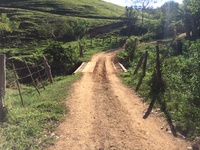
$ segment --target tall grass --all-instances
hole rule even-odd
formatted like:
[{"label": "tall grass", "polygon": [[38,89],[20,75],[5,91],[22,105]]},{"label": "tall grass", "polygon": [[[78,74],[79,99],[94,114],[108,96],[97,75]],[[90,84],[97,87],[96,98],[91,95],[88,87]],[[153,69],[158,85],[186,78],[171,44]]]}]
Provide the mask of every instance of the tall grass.
[{"label": "tall grass", "polygon": [[45,90],[43,89],[40,90],[41,94],[39,97],[38,93],[31,87],[26,87],[26,91],[23,96],[25,105],[23,108],[21,105],[20,99],[17,93],[17,89],[7,89],[5,104],[8,110],[5,122],[1,122],[0,126],[1,126],[0,134],[1,138],[0,143],[0,149],[30,149],[28,150],[35,149],[40,149],[45,146],[52,143],[56,138],[54,134],[52,133],[59,122],[63,115],[67,113],[67,109],[64,104],[72,83],[79,79],[80,74],[64,77],[59,77],[55,78],[56,82],[47,86]]}]

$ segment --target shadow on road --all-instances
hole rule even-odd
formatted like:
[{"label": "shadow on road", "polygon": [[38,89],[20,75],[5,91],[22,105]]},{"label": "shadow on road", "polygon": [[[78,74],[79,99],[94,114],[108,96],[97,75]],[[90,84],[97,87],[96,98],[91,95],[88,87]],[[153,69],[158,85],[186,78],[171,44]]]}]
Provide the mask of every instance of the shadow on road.
[{"label": "shadow on road", "polygon": [[143,117],[143,119],[147,119],[151,112],[155,103],[156,99],[153,99],[150,104],[147,110],[147,111]]},{"label": "shadow on road", "polygon": [[[177,133],[176,129],[173,124],[172,120],[169,114],[166,109],[166,105],[164,101],[163,104],[159,99],[158,101],[161,107],[161,110],[164,114],[166,118],[169,125],[171,131],[174,137],[177,137]],[[152,110],[154,105],[157,98],[153,98],[146,112],[143,117],[143,119],[147,119],[150,114]]]}]

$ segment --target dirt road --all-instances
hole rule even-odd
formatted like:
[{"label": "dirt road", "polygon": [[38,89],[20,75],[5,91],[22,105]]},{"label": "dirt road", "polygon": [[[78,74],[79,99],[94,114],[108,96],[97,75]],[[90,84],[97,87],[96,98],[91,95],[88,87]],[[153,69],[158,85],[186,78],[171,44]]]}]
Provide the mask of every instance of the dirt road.
[{"label": "dirt road", "polygon": [[68,97],[66,104],[70,111],[63,123],[61,123],[55,134],[59,137],[55,145],[49,148],[49,150],[186,150],[189,145],[185,141],[180,138],[176,138],[165,129],[169,129],[168,125],[164,118],[155,113],[151,114],[147,119],[143,119],[143,116],[149,105],[145,105],[139,97],[130,89],[123,85],[119,78],[117,76],[112,64],[112,57],[119,51],[107,51],[109,52],[104,52],[94,55],[89,66],[84,70],[83,76],[78,82],[74,84],[70,97]]}]

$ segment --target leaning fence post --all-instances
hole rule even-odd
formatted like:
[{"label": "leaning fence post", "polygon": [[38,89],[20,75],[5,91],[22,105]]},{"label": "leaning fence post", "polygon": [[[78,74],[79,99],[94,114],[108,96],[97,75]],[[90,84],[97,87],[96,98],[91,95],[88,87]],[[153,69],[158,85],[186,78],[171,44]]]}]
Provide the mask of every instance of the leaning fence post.
[{"label": "leaning fence post", "polygon": [[29,73],[34,86],[39,95],[40,95],[39,89],[38,88],[34,80],[33,76],[29,67],[27,63],[25,62],[27,61],[24,61],[28,70]]},{"label": "leaning fence post", "polygon": [[92,46],[92,39],[91,37],[90,46]]},{"label": "leaning fence post", "polygon": [[41,83],[43,88],[45,89],[45,87],[43,83],[43,82],[39,68],[36,62],[37,73],[38,71],[39,78],[41,82],[39,83]]},{"label": "leaning fence post", "polygon": [[22,105],[23,107],[24,105],[24,103],[21,90],[20,88],[20,84],[19,83],[17,74],[14,63],[11,65],[13,66],[13,70],[15,77],[18,89],[18,90],[20,97]]},{"label": "leaning fence post", "polygon": [[156,49],[156,67],[158,78],[161,79],[161,73],[160,64],[159,51],[159,45],[157,42]]},{"label": "leaning fence post", "polygon": [[146,67],[147,63],[148,51],[146,51],[144,55],[144,59],[143,66],[142,70],[143,70],[142,76],[141,76],[137,86],[136,89],[136,91],[138,91],[140,87],[140,86],[142,83],[142,81],[146,74]]},{"label": "leaning fence post", "polygon": [[51,68],[48,64],[47,60],[45,56],[42,57],[45,69],[45,71],[50,82],[51,83],[53,83],[53,79],[51,71]]},{"label": "leaning fence post", "polygon": [[144,57],[145,59],[145,54],[143,54],[139,60],[135,70],[133,74],[133,75],[137,74],[137,73],[139,69],[142,64]]},{"label": "leaning fence post", "polygon": [[4,54],[0,54],[0,120],[1,120],[5,117],[4,110],[4,106],[3,102],[5,97],[6,87],[6,56]]},{"label": "leaning fence post", "polygon": [[143,76],[147,75],[146,74],[146,67],[147,63],[148,51],[146,51],[145,54],[143,68]]}]

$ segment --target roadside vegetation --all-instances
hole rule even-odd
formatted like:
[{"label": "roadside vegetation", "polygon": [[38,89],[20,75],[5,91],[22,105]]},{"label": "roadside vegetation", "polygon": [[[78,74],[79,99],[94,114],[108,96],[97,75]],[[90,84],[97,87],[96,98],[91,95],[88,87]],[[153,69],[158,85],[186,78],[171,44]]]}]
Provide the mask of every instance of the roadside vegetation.
[{"label": "roadside vegetation", "polygon": [[[135,89],[140,81],[141,83],[137,91],[152,106],[160,107],[171,124],[185,136],[191,139],[195,139],[200,133],[200,126],[198,118],[200,117],[200,86],[199,69],[200,43],[199,39],[200,35],[200,8],[196,0],[184,0],[183,4],[181,5],[173,1],[166,2],[163,6],[155,9],[151,8],[146,5],[141,6],[141,1],[131,1],[138,5],[125,8],[101,1],[97,0],[64,0],[53,1],[45,0],[28,1],[16,0],[2,0],[0,6],[0,52],[6,55],[7,59],[15,61],[19,64],[24,64],[25,61],[30,64],[40,59],[43,55],[46,57],[51,68],[55,83],[50,85],[46,84],[46,90],[42,90],[40,97],[32,91],[33,87],[25,84],[21,85],[28,91],[25,96],[25,106],[22,107],[18,96],[16,96],[17,91],[16,86],[12,87],[8,86],[5,101],[5,118],[1,123],[0,137],[1,135],[0,149],[40,149],[45,146],[52,143],[56,137],[53,133],[55,128],[67,111],[64,104],[64,100],[72,83],[76,81],[81,75],[74,75],[70,76],[81,63],[85,61],[89,61],[93,54],[105,50],[124,46],[125,50],[118,54],[118,59],[130,70],[126,73],[122,73],[121,76],[126,84]],[[112,29],[107,33],[98,32],[95,38],[90,38],[90,32],[98,29],[98,27],[124,21],[124,25],[118,28]],[[158,41],[160,51],[159,55],[162,59],[161,64],[161,70],[162,80],[160,80],[161,86],[157,86],[156,65],[156,47],[154,41]],[[145,77],[140,79],[143,74],[141,67],[137,74],[133,75],[139,60],[146,51],[148,51],[148,56]],[[8,62],[7,67],[7,77],[12,79],[12,66]],[[144,2],[152,3],[153,1],[144,0]],[[184,36],[178,36],[184,32]]]},{"label": "roadside vegetation", "polygon": [[[120,75],[125,83],[129,86],[135,90],[139,83],[142,75],[142,66],[139,70],[138,73],[134,75],[134,72],[139,61],[139,60],[146,51],[148,51],[148,56],[146,69],[146,73],[139,88],[138,93],[140,95],[149,103],[151,103],[156,99],[155,103],[155,107],[160,107],[164,114],[168,120],[173,120],[173,124],[176,128],[176,130],[180,132],[185,136],[189,138],[195,139],[195,137],[199,135],[199,122],[198,120],[200,112],[199,105],[199,76],[198,78],[199,70],[199,51],[198,49],[199,41],[193,42],[189,44],[189,41],[184,41],[184,47],[182,55],[176,56],[174,49],[170,48],[169,53],[167,58],[162,61],[161,66],[163,85],[162,89],[159,92],[159,87],[156,83],[155,79],[156,61],[156,49],[155,44],[146,44],[142,43],[138,45],[137,49],[135,49],[134,57],[133,61],[130,61],[128,52],[124,51],[119,54],[118,55],[122,62],[130,62],[128,63],[124,63],[130,70],[126,73],[121,73]],[[160,58],[165,53],[166,47],[160,44]]]},{"label": "roadside vegetation", "polygon": [[[137,91],[149,104],[149,108],[143,118],[146,119],[150,113],[152,107],[160,107],[160,109],[163,113],[171,127],[172,132],[174,136],[177,136],[176,130],[178,131],[187,138],[196,142],[199,143],[198,137],[200,133],[200,126],[199,122],[200,112],[199,106],[200,96],[199,64],[200,56],[199,44],[200,44],[199,38],[200,36],[198,26],[199,28],[199,7],[193,6],[193,0],[184,0],[183,5],[173,2],[167,2],[160,8],[158,8],[149,13],[154,21],[150,21],[148,32],[143,37],[139,36],[132,36],[126,41],[125,50],[118,54],[119,60],[130,70],[126,73],[121,73],[120,75],[126,84]],[[134,74],[141,58],[147,50],[148,53],[146,66],[143,65],[145,61],[141,61],[141,66],[136,74]],[[159,48],[160,66],[160,71],[157,67],[157,48]],[[184,36],[177,36],[183,31],[187,31]],[[143,42],[147,38],[149,38],[151,42]],[[192,19],[196,20],[194,24],[191,23]],[[161,78],[158,77],[159,71],[161,74]],[[144,20],[144,26],[147,26]],[[143,71],[145,68],[145,77]],[[191,15],[191,19],[187,17]],[[159,46],[155,47],[157,43]],[[183,20],[187,18],[187,21]],[[150,26],[154,24],[156,26]]]},{"label": "roadside vegetation", "polygon": [[[15,84],[7,88],[4,105],[7,107],[5,108],[6,116],[5,118],[0,124],[2,128],[0,132],[1,139],[0,144],[0,149],[40,149],[51,144],[56,140],[56,136],[53,132],[66,113],[67,115],[67,109],[65,106],[66,97],[68,96],[68,93],[71,88],[71,84],[81,77],[81,74],[71,75],[75,70],[83,61],[88,61],[91,59],[92,55],[103,50],[119,47],[118,43],[114,42],[115,38],[113,36],[113,43],[110,43],[110,38],[105,40],[104,46],[101,39],[93,39],[93,45],[90,40],[84,40],[84,57],[82,58],[79,57],[79,46],[77,42],[72,42],[64,44],[59,42],[50,44],[48,47],[41,51],[36,51],[29,53],[23,54],[19,51],[14,53],[9,53],[15,60],[23,63],[24,59],[31,63],[36,59],[43,54],[45,55],[51,67],[54,78],[54,84],[49,84],[45,80],[45,89],[40,88],[40,96],[37,92],[34,87],[27,84],[23,84],[23,96],[24,106],[21,105],[20,98]],[[7,68],[7,75],[9,81],[15,80],[13,76],[13,72],[11,68]],[[18,56],[19,52],[21,54]]]},{"label": "roadside vegetation", "polygon": [[[68,111],[65,105],[65,101],[72,84],[80,78],[82,74],[71,75],[83,61],[89,61],[94,53],[121,46],[120,42],[125,38],[113,32],[107,35],[102,35],[95,38],[91,39],[87,33],[92,28],[120,21],[118,19],[123,14],[124,8],[104,2],[96,1],[77,2],[76,4],[72,1],[58,1],[54,2],[46,1],[42,4],[37,2],[25,1],[1,1],[0,32],[0,47],[1,54],[5,54],[7,58],[6,66],[7,80],[7,87],[4,102],[4,118],[0,123],[1,128],[0,133],[1,138],[0,143],[0,149],[41,149],[53,143],[56,138],[54,131]],[[20,83],[22,90],[24,106],[22,105],[17,86],[14,81],[16,80],[13,73],[12,62],[20,68],[24,68],[25,62],[30,66],[41,63],[41,57],[44,55],[47,59],[48,63],[51,67],[51,71],[54,79],[54,84],[49,84],[46,78],[43,79],[44,88],[39,88],[40,96],[37,92],[29,80],[20,79]],[[19,75],[28,76],[27,72],[16,69]],[[41,87],[41,81],[37,81],[36,85]],[[88,7],[95,7],[94,9],[88,9]],[[58,8],[63,10],[63,12],[58,11]],[[117,40],[113,35],[118,35]],[[34,67],[29,69],[34,72]],[[96,8],[96,2],[100,6]],[[36,7],[40,5],[46,7]],[[74,12],[79,10],[83,12]],[[107,9],[108,5],[110,9]],[[64,15],[66,13],[69,15]]]},{"label": "roadside vegetation", "polygon": [[61,76],[54,78],[55,82],[54,84],[51,84],[45,87],[45,90],[40,90],[40,97],[33,87],[25,87],[27,92],[23,96],[25,104],[23,108],[20,102],[20,98],[17,93],[17,89],[8,89],[6,96],[5,105],[6,105],[7,113],[6,120],[3,122],[1,122],[1,129],[0,133],[1,137],[0,144],[0,149],[40,149],[45,146],[52,143],[56,138],[53,132],[55,128],[62,118],[67,112],[67,108],[65,108],[65,104],[66,98],[71,87],[71,84],[77,80],[82,74],[78,74],[70,76]]}]

